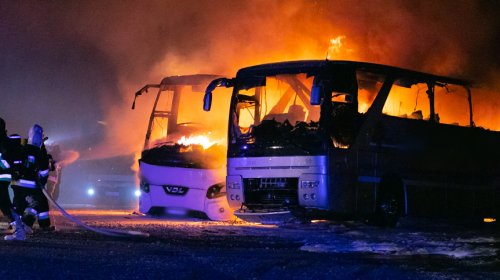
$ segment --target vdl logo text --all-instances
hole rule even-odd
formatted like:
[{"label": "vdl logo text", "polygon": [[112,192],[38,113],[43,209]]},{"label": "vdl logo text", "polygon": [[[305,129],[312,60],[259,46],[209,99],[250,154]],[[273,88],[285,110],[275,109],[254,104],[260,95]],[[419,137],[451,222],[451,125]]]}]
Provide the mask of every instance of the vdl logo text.
[{"label": "vdl logo text", "polygon": [[187,187],[178,186],[174,186],[164,185],[163,187],[165,191],[167,194],[178,195],[184,195],[187,193],[188,189]]}]

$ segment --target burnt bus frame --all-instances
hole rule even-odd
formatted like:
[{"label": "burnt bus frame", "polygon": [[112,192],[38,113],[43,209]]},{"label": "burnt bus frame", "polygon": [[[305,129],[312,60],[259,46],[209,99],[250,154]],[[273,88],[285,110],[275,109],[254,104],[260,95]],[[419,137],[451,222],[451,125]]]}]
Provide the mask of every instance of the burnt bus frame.
[{"label": "burnt bus frame", "polygon": [[[353,142],[348,149],[333,148],[327,152],[329,169],[329,211],[336,213],[362,215],[375,212],[381,198],[391,192],[403,206],[404,214],[412,216],[445,217],[497,217],[500,212],[500,205],[495,201],[500,200],[500,175],[496,173],[500,168],[500,132],[488,130],[475,126],[473,119],[471,83],[466,80],[436,75],[378,64],[347,61],[293,61],[259,65],[240,69],[234,79],[228,79],[230,86],[234,86],[231,104],[231,112],[236,108],[238,91],[263,84],[267,76],[286,74],[306,73],[310,75],[330,75],[333,69],[348,69],[352,71],[360,70],[385,75],[385,80],[370,108],[365,114]],[[398,80],[403,80],[410,84],[423,83],[427,84],[431,115],[428,121],[405,119],[383,115],[382,110],[393,84]],[[435,118],[434,99],[434,87],[448,84],[462,86],[467,90],[469,107],[469,127],[437,123]],[[375,139],[374,135],[379,133],[377,125],[383,127],[387,132],[382,132],[387,141]],[[231,139],[231,122],[227,136]],[[473,148],[466,144],[472,142]]]}]

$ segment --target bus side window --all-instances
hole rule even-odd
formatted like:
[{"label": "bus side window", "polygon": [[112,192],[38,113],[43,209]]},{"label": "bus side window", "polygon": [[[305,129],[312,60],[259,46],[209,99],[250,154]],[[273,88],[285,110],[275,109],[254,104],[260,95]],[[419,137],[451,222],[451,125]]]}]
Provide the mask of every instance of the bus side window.
[{"label": "bus side window", "polygon": [[358,112],[363,114],[366,113],[371,106],[382,86],[384,79],[385,81],[385,76],[379,74],[369,73],[361,71],[357,71],[356,75],[357,75],[358,90],[357,94]]},{"label": "bus side window", "polygon": [[443,87],[435,87],[435,92],[434,96],[435,104],[435,111],[438,116],[439,114],[439,121],[440,123],[457,125],[462,126],[467,126],[470,124],[469,113],[468,93],[466,88],[460,86],[452,85],[448,85]]},{"label": "bus side window", "polygon": [[391,89],[387,99],[383,108],[383,113],[390,116],[420,120],[429,120],[430,116],[430,104],[428,96],[426,93],[427,85],[422,83],[412,85],[411,87],[405,87],[400,85],[396,82]]}]

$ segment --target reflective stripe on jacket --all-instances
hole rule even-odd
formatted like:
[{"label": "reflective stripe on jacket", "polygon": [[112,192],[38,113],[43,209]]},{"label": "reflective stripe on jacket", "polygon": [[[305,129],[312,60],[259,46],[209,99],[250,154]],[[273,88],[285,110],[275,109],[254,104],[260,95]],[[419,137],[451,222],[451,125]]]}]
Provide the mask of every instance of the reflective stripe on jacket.
[{"label": "reflective stripe on jacket", "polygon": [[36,182],[31,180],[20,179],[18,180],[13,180],[11,183],[12,186],[16,186],[26,188],[35,189],[36,187]]}]

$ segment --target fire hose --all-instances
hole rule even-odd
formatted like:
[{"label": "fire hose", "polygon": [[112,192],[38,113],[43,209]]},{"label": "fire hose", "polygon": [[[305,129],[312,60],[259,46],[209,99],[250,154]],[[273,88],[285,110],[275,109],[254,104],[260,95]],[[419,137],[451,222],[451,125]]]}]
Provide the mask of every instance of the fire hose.
[{"label": "fire hose", "polygon": [[63,215],[65,217],[69,220],[82,227],[86,229],[103,235],[117,237],[149,237],[149,233],[141,232],[140,231],[124,230],[109,229],[97,228],[89,226],[70,214],[61,206],[57,203],[47,191],[44,186],[41,186],[41,190],[46,197]]}]

